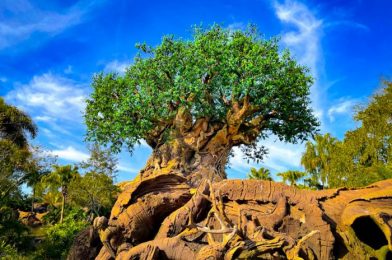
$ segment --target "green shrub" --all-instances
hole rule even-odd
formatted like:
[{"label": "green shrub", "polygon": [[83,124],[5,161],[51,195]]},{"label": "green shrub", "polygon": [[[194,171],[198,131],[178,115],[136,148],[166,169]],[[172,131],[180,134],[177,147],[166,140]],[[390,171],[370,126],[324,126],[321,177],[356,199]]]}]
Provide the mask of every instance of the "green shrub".
[{"label": "green shrub", "polygon": [[56,224],[50,227],[46,231],[46,238],[38,248],[33,257],[33,259],[64,259],[67,257],[68,251],[72,244],[74,238],[78,233],[90,224],[86,221],[86,215],[81,209],[75,209],[70,211],[66,217],[64,218],[64,222],[61,224]]},{"label": "green shrub", "polygon": [[20,259],[19,255],[16,248],[15,248],[8,244],[4,241],[0,241],[0,259],[11,260],[16,259]]},{"label": "green shrub", "polygon": [[31,239],[28,235],[28,230],[26,226],[19,222],[18,217],[19,216],[18,211],[6,206],[2,206],[4,207],[0,207],[0,242],[7,245],[10,245],[17,250],[24,250],[30,246]]}]

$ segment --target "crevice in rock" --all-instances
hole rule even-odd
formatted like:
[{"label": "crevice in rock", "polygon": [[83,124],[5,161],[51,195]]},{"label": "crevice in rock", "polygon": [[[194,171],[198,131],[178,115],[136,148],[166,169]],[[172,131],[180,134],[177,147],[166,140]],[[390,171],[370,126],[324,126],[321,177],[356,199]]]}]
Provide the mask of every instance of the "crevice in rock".
[{"label": "crevice in rock", "polygon": [[363,216],[365,217],[361,217],[357,218],[351,226],[359,240],[364,243],[376,250],[388,244],[387,240],[384,233],[382,231],[376,223],[368,216]]}]

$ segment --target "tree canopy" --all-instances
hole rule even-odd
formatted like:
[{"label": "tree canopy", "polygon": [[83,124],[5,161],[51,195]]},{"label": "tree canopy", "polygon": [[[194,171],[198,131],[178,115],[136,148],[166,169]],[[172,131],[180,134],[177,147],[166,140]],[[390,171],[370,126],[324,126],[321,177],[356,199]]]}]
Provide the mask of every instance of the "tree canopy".
[{"label": "tree canopy", "polygon": [[9,140],[16,145],[22,148],[27,147],[28,143],[27,133],[31,135],[34,139],[38,131],[36,126],[30,117],[22,111],[15,107],[4,102],[3,98],[0,97],[0,139],[4,139]]},{"label": "tree canopy", "polygon": [[115,177],[117,172],[117,168],[118,160],[112,154],[110,150],[106,149],[102,149],[99,145],[95,143],[88,146],[89,153],[90,151],[90,156],[87,160],[83,161],[79,164],[79,167],[87,172],[93,172],[105,175],[111,178]]},{"label": "tree canopy", "polygon": [[68,188],[70,184],[73,179],[79,177],[78,168],[71,165],[59,166],[61,165],[54,165],[51,173],[47,175],[42,178],[43,183],[45,183],[48,188],[56,191],[60,189],[62,197],[61,214],[60,219],[60,223],[64,222],[63,221],[64,215],[64,209],[68,192]]},{"label": "tree canopy", "polygon": [[[298,64],[287,50],[280,52],[277,39],[263,39],[253,26],[246,31],[232,31],[216,25],[206,30],[197,27],[191,40],[177,39],[173,36],[164,36],[160,45],[153,47],[143,44],[136,45],[140,52],[123,76],[113,73],[96,75],[92,82],[93,92],[87,103],[85,118],[88,129],[87,139],[92,141],[110,145],[114,151],[119,151],[124,144],[131,151],[136,143],[143,139],[153,148],[159,143],[173,137],[169,132],[175,128],[187,128],[200,118],[204,118],[227,125],[235,125],[243,135],[233,141],[233,145],[253,145],[257,139],[265,137],[267,133],[273,133],[283,140],[293,142],[306,139],[317,128],[318,123],[310,108],[309,89],[312,83],[312,79],[307,68]],[[180,126],[175,121],[180,113],[187,113],[186,122]]]},{"label": "tree canopy", "polygon": [[331,158],[335,148],[338,140],[328,133],[324,135],[316,135],[314,138],[315,142],[307,142],[306,144],[305,151],[301,159],[301,163],[304,167],[306,171],[310,173],[312,177],[316,182],[321,181],[322,186],[326,185],[330,176]]},{"label": "tree canopy", "polygon": [[250,169],[250,173],[248,173],[247,177],[250,179],[264,180],[273,181],[273,179],[271,176],[270,170],[266,168],[260,167],[257,171],[257,169],[253,167]]},{"label": "tree canopy", "polygon": [[288,171],[280,173],[279,173],[276,175],[282,177],[283,182],[286,183],[287,181],[289,182],[291,186],[296,186],[297,182],[298,181],[302,179],[306,176],[306,173],[304,172],[293,170],[288,170]]},{"label": "tree canopy", "polygon": [[360,126],[353,130],[346,132],[344,139],[340,141],[327,134],[323,136],[316,136],[314,143],[308,142],[306,146],[306,150],[302,158],[302,163],[307,171],[317,180],[319,180],[331,187],[337,187],[342,186],[353,187],[364,186],[374,182],[392,177],[392,120],[391,116],[392,110],[392,82],[383,82],[384,87],[371,97],[368,104],[360,106],[359,105],[353,119],[359,122]]},{"label": "tree canopy", "polygon": [[4,99],[0,97],[0,170],[0,200],[1,202],[5,201],[5,198],[13,192],[17,192],[20,185],[26,181],[38,164],[38,161],[33,156],[29,145],[28,138],[29,134],[33,139],[36,135],[38,130],[31,117],[16,107],[9,104],[5,103]]}]

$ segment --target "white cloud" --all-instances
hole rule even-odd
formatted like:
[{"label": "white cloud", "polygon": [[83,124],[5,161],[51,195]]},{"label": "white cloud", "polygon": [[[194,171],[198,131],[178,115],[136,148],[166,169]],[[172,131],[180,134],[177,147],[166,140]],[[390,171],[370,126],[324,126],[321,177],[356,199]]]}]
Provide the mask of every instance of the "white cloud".
[{"label": "white cloud", "polygon": [[360,30],[365,31],[370,31],[370,28],[367,26],[361,23],[356,22],[347,20],[342,20],[338,21],[335,21],[327,23],[325,27],[351,27],[351,28]]},{"label": "white cloud", "polygon": [[260,164],[257,164],[251,161],[250,161],[249,165],[244,159],[244,155],[238,147],[233,148],[233,156],[230,160],[230,166],[235,170],[242,172],[248,172],[251,167],[259,168],[260,167],[265,167],[269,169],[274,172],[282,172],[294,168],[298,169],[301,167],[300,162],[304,148],[304,144],[294,144],[284,143],[279,141],[275,141],[273,136],[261,142],[264,146],[268,148],[268,153]]},{"label": "white cloud", "polygon": [[77,150],[73,147],[72,146],[68,146],[67,148],[59,150],[54,150],[50,152],[53,155],[57,156],[62,159],[75,162],[80,162],[88,159],[89,157],[89,155],[88,154],[81,151]]},{"label": "white cloud", "polygon": [[36,121],[47,122],[53,121],[54,119],[48,116],[38,116],[34,117],[35,122]]},{"label": "white cloud", "polygon": [[322,32],[323,21],[319,19],[311,12],[307,6],[299,2],[287,0],[283,4],[277,3],[274,4],[276,15],[281,22],[290,26],[294,26],[295,30],[290,31],[283,33],[282,38],[283,44],[290,49],[300,63],[309,67],[313,76],[315,77],[316,81],[314,85],[311,89],[311,93],[312,105],[316,116],[322,121],[324,113],[320,96],[323,91],[320,86],[318,81],[320,77],[320,71],[319,67],[322,67],[322,51],[320,43]]},{"label": "white cloud", "polygon": [[43,132],[47,137],[51,138],[55,138],[56,136],[57,135],[53,134],[53,132],[47,128],[43,127],[39,127],[41,128],[39,130]]},{"label": "white cloud", "polygon": [[121,164],[117,166],[117,168],[119,171],[133,173],[137,173],[140,171],[134,168],[123,165],[121,165]]},{"label": "white cloud", "polygon": [[37,8],[27,0],[2,0],[2,9],[12,14],[11,18],[0,20],[0,49],[8,47],[28,39],[33,33],[43,33],[47,35],[55,35],[74,25],[81,23],[85,14],[95,5],[88,1],[80,1],[63,12],[56,12]]},{"label": "white cloud", "polygon": [[4,83],[7,82],[7,78],[5,77],[0,77],[0,82]]},{"label": "white cloud", "polygon": [[330,121],[333,122],[334,122],[335,118],[335,115],[340,114],[349,114],[352,110],[354,106],[358,103],[357,101],[353,99],[348,99],[350,100],[345,100],[341,101],[337,104],[333,106],[328,109],[328,116]]},{"label": "white cloud", "polygon": [[122,61],[114,60],[108,63],[107,63],[104,69],[104,71],[109,72],[115,72],[120,74],[124,74],[126,71],[126,70],[130,64],[130,63],[126,61]]},{"label": "white cloud", "polygon": [[318,60],[320,57],[320,37],[322,21],[316,18],[310,10],[303,4],[293,1],[287,1],[283,4],[275,4],[275,9],[277,17],[284,23],[286,23],[295,26],[297,30],[288,32],[282,35],[282,42],[293,51],[301,63],[305,64],[310,67],[313,73],[316,73]]},{"label": "white cloud", "polygon": [[80,122],[82,118],[82,112],[85,108],[85,100],[87,96],[87,92],[84,86],[76,83],[69,79],[49,73],[38,76],[34,76],[32,80],[27,84],[18,86],[6,95],[6,99],[32,114],[34,114],[38,120],[49,122],[49,118],[53,118],[62,120],[75,121]]},{"label": "white cloud", "polygon": [[[290,168],[296,168],[301,167],[300,162],[304,148],[304,146],[299,144],[291,144],[279,142],[272,142],[267,140],[265,145],[269,148],[269,153],[265,159],[265,163],[268,167],[269,164],[271,168],[281,171],[287,170]],[[281,168],[283,169],[278,169],[277,166]]]},{"label": "white cloud", "polygon": [[246,25],[242,22],[234,22],[236,23],[232,23],[227,26],[227,28],[231,31],[241,30],[245,30],[246,29]]}]

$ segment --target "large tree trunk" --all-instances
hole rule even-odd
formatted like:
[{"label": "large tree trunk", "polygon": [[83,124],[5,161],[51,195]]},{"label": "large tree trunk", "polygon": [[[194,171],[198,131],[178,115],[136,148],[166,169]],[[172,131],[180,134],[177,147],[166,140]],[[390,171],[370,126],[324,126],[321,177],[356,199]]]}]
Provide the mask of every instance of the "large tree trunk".
[{"label": "large tree trunk", "polygon": [[[196,190],[184,183],[185,179],[169,173],[143,181],[133,181],[120,196],[112,211],[109,226],[106,230],[110,231],[107,238],[118,259],[339,259],[390,259],[392,250],[392,179],[376,183],[366,188],[356,189],[335,189],[319,191],[303,190],[270,181],[242,180],[226,180],[214,183],[203,181]],[[108,249],[104,246],[96,259],[111,259]]]},{"label": "large tree trunk", "polygon": [[[358,259],[377,257],[390,257],[392,246],[392,180],[377,183],[367,188],[350,190],[340,189],[318,191],[302,190],[279,183],[266,181],[244,180],[227,180],[224,170],[231,148],[236,145],[254,140],[257,132],[240,129],[241,110],[227,118],[227,124],[210,122],[206,119],[200,119],[193,123],[185,113],[178,115],[169,134],[169,138],[162,138],[165,128],[158,129],[156,138],[146,139],[154,150],[151,157],[136,179],[124,187],[124,191],[120,194],[112,210],[108,226],[99,226],[98,231],[104,245],[96,259],[111,259],[112,255],[117,259],[295,259],[333,259],[337,258]],[[261,122],[254,122],[255,126]]]},{"label": "large tree trunk", "polygon": [[177,175],[185,178],[188,185],[196,187],[200,182],[204,178],[214,181],[219,181],[226,178],[225,167],[230,152],[233,146],[233,142],[228,132],[228,126],[221,124],[208,122],[208,119],[198,119],[190,129],[186,128],[186,130],[182,129],[184,122],[178,123],[182,126],[177,127],[175,131],[170,131],[170,137],[162,144],[157,144],[153,146],[154,150],[145,167],[141,171],[139,175],[140,179],[147,179],[168,173]]}]

